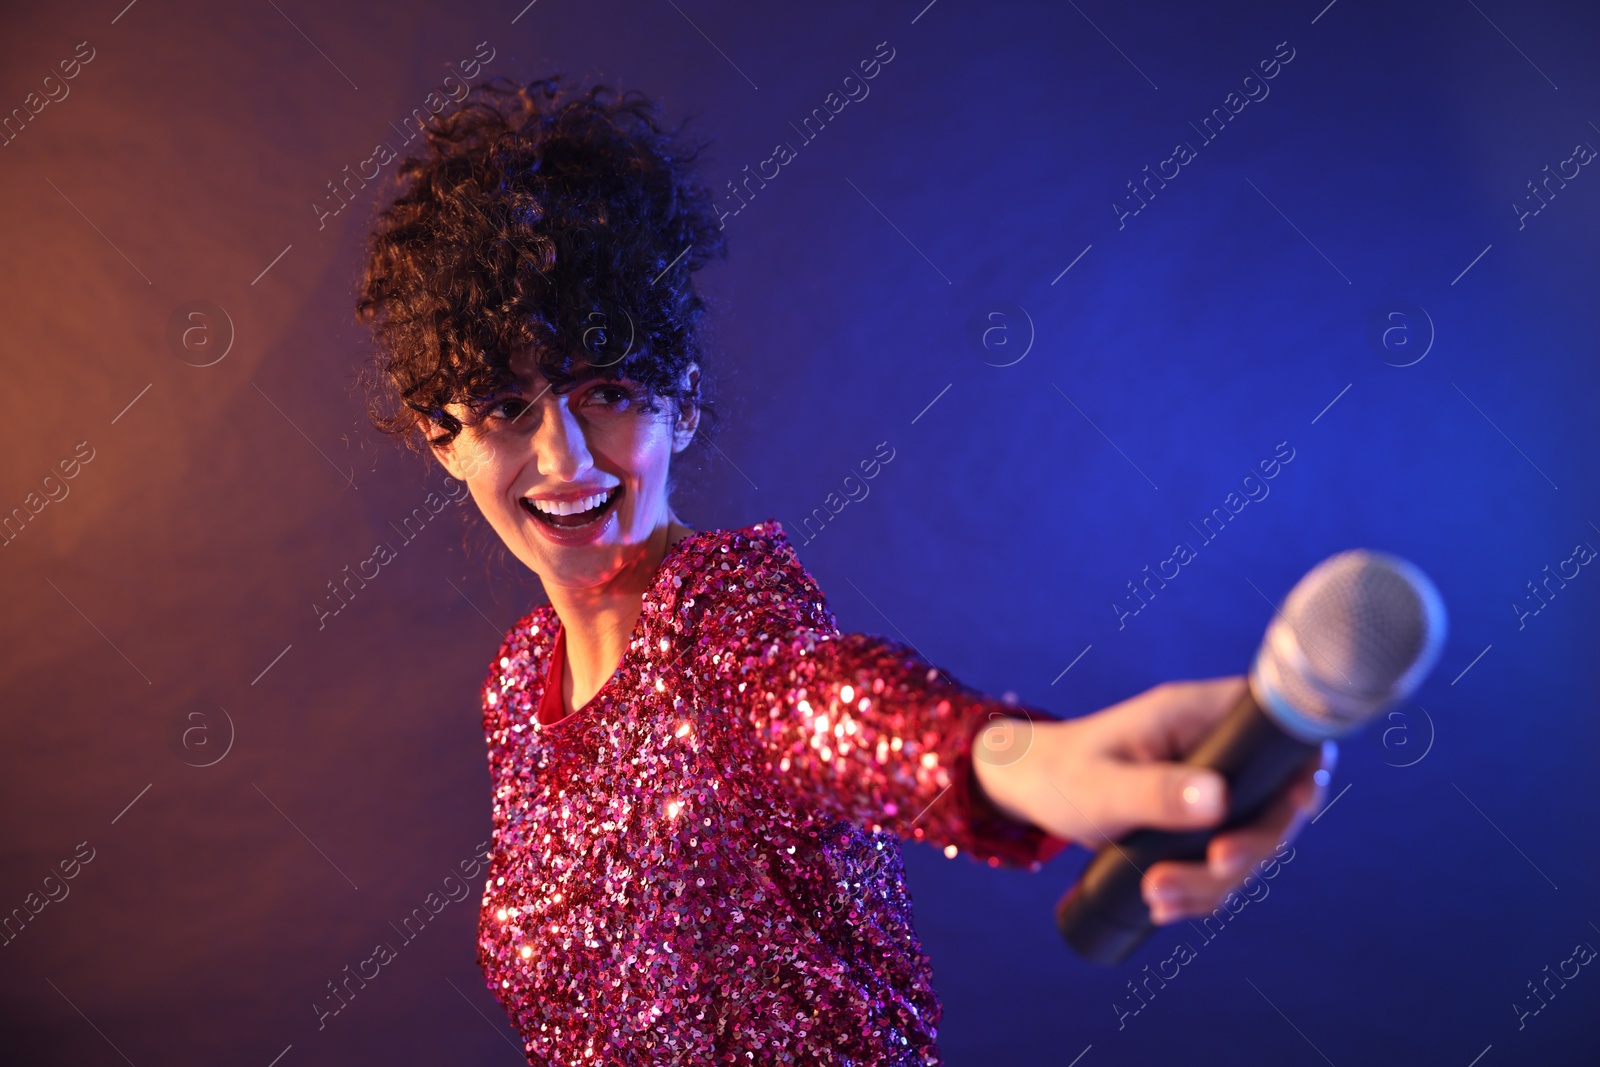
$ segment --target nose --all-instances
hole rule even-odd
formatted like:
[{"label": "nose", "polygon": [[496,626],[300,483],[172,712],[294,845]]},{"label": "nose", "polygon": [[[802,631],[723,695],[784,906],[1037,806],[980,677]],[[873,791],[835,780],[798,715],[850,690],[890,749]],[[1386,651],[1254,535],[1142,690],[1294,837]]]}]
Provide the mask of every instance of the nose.
[{"label": "nose", "polygon": [[566,396],[548,393],[541,399],[542,415],[532,437],[532,444],[539,473],[564,481],[574,481],[593,467],[593,459],[588,449],[582,424],[570,410]]}]

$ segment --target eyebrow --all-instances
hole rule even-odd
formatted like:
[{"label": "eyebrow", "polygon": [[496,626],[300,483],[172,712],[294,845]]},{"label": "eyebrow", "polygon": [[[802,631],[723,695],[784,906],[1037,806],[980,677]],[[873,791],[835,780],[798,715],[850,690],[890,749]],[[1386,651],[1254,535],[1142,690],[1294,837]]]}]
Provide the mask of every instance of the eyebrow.
[{"label": "eyebrow", "polygon": [[[592,367],[575,375],[572,386],[575,387],[597,381],[630,382],[635,380],[627,374],[617,373],[613,367],[599,368]],[[506,391],[525,397],[526,393],[523,383],[526,378],[522,375],[514,375],[506,384],[498,387],[485,398],[486,402]],[[546,384],[539,397],[553,390],[547,380]]]}]

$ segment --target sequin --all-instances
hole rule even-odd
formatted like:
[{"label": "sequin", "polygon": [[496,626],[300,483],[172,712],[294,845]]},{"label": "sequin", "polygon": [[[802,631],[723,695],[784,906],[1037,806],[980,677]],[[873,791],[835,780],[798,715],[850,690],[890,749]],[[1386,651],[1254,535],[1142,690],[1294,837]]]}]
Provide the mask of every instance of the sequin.
[{"label": "sequin", "polygon": [[996,865],[1036,867],[1068,843],[997,812],[970,776],[973,737],[992,715],[1021,712],[950,679],[901,642],[864,634],[845,634],[775,519],[736,530],[697,530],[669,547],[647,591],[620,668],[582,709],[547,726],[536,718],[559,620],[550,606],[535,608],[510,629],[482,685],[482,706],[493,792],[493,846],[479,920],[478,959],[488,983],[521,1035],[529,1064],[937,1064],[940,1009],[913,922],[899,840],[919,840]]}]

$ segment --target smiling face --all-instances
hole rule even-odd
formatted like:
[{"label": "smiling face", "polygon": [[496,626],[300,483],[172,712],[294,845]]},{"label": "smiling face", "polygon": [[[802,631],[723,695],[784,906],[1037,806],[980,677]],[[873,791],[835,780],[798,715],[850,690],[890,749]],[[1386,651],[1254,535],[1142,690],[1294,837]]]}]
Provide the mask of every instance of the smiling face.
[{"label": "smiling face", "polygon": [[[477,506],[507,547],[545,583],[573,588],[600,588],[645,558],[652,536],[674,521],[666,487],[670,458],[689,444],[698,422],[698,407],[659,397],[654,412],[647,410],[642,390],[627,380],[588,376],[564,394],[553,393],[529,356],[512,360],[516,383],[498,392],[475,419],[458,403],[446,409],[464,424],[454,440],[432,450],[453,477],[466,482]],[[699,369],[690,363],[681,383],[692,391]],[[424,422],[424,432],[437,437],[438,424]]]}]

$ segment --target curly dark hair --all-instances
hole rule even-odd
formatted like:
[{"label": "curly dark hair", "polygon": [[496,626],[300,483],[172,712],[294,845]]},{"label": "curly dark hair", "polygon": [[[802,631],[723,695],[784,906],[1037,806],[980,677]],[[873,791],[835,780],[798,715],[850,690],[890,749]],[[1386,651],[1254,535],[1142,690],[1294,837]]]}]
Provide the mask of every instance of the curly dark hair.
[{"label": "curly dark hair", "polygon": [[[435,447],[453,441],[463,424],[444,407],[460,402],[475,422],[487,401],[513,381],[512,356],[527,351],[557,394],[594,375],[629,379],[641,388],[644,410],[657,411],[660,396],[706,409],[703,321],[707,309],[690,276],[726,250],[712,198],[693,167],[706,146],[663,124],[659,107],[637,90],[620,93],[603,84],[563,93],[559,73],[523,85],[497,76],[470,90],[458,109],[432,119],[425,128],[426,154],[404,158],[397,170],[398,192],[374,220],[356,306],[357,321],[371,327],[378,352],[363,373],[372,425],[421,453],[419,413],[444,431],[426,441]],[[701,365],[700,382],[686,391],[679,382],[691,360]]]}]

